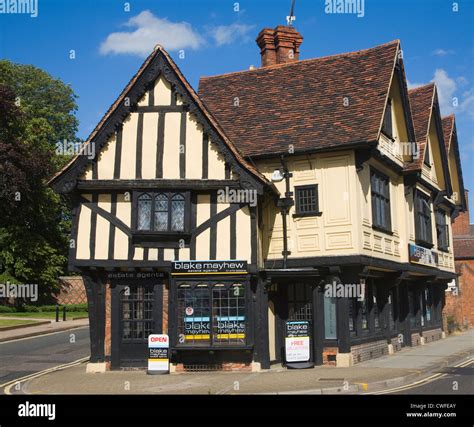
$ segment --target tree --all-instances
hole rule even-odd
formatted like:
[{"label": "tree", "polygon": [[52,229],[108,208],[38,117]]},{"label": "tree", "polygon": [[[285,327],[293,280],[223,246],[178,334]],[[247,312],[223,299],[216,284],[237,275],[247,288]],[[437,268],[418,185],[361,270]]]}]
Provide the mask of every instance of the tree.
[{"label": "tree", "polygon": [[13,64],[7,61],[0,61],[0,284],[6,280],[39,285],[41,299],[46,302],[58,286],[58,276],[64,273],[67,267],[68,236],[70,228],[69,201],[58,196],[47,185],[47,180],[70,158],[55,155],[56,143],[64,141],[76,141],[77,120],[74,114],[77,109],[74,93],[70,87],[35,67]]}]

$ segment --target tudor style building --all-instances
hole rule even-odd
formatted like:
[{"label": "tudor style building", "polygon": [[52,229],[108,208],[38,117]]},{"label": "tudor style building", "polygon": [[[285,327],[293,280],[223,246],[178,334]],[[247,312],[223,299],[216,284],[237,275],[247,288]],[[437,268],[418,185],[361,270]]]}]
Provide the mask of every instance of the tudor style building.
[{"label": "tudor style building", "polygon": [[[95,144],[97,157],[78,156],[50,181],[56,191],[69,194],[74,203],[70,268],[83,274],[89,301],[91,341],[91,369],[145,366],[147,357],[146,340],[149,333],[169,333],[172,369],[267,369],[271,363],[285,363],[285,335],[287,321],[308,322],[311,346],[309,364],[335,363],[344,366],[442,337],[441,313],[446,284],[455,277],[451,221],[466,206],[456,137],[445,145],[435,85],[408,91],[399,41],[361,51],[307,60],[298,60],[302,36],[291,26],[262,30],[257,39],[262,58],[262,68],[201,79],[198,96],[164,49],[156,47],[89,137],[87,144]],[[354,298],[325,294],[325,284],[363,284],[364,295]]]}]

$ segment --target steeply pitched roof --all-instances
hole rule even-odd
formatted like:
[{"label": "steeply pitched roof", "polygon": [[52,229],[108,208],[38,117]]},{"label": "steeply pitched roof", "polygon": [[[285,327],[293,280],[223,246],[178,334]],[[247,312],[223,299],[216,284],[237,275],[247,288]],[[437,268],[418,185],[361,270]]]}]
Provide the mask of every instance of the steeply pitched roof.
[{"label": "steeply pitched roof", "polygon": [[320,58],[299,61],[217,76],[200,78],[199,95],[223,127],[230,138],[245,155],[255,156],[286,152],[293,144],[295,153],[352,144],[377,141],[400,42],[396,40],[370,49]]},{"label": "steeply pitched roof", "polygon": [[454,126],[455,118],[454,114],[449,115],[442,118],[442,123],[444,139],[445,144],[447,153],[449,153],[450,144],[451,144],[452,135],[454,130]]},{"label": "steeply pitched roof", "polygon": [[464,189],[464,185],[462,169],[458,144],[457,137],[456,125],[455,120],[455,114],[450,115],[442,118],[442,124],[446,153],[449,160],[449,154],[450,150],[453,150],[458,174],[458,179],[460,191],[460,202],[461,210],[464,211],[467,207],[467,203]]},{"label": "steeply pitched roof", "polygon": [[405,166],[405,170],[419,170],[422,166],[425,153],[429,125],[429,121],[433,106],[433,100],[435,93],[435,87],[434,83],[426,85],[408,91],[416,140],[419,150],[419,156]]},{"label": "steeply pitched roof", "polygon": [[[131,90],[140,83],[144,91],[146,85],[150,83],[143,81],[159,77],[152,75],[159,72],[156,67],[153,71],[154,63],[157,64],[159,59],[163,59],[175,74],[189,95],[190,99],[195,103],[203,114],[204,118],[209,121],[211,125],[240,165],[249,172],[261,182],[267,185],[277,192],[275,186],[262,174],[252,165],[245,160],[239,151],[229,139],[220,125],[206,107],[164,48],[157,44],[154,50],[146,59],[119,96],[109,108],[106,113],[89,136],[84,146],[84,151],[86,151],[86,146],[100,136],[101,132],[110,132],[113,128],[110,124],[114,117],[123,119],[129,112],[123,110],[119,111],[121,107],[123,108],[125,98],[129,96]],[[85,156],[77,155],[49,180],[49,184],[55,186],[56,182],[64,176],[68,174],[67,178],[70,182],[74,182],[79,172],[83,171],[85,163],[91,161]],[[83,163],[81,167],[77,167],[79,163]]]}]

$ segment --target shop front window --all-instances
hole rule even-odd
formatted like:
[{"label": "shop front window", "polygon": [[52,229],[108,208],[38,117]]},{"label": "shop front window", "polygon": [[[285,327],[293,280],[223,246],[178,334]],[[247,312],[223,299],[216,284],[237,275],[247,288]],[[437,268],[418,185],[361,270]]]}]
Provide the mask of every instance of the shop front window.
[{"label": "shop front window", "polygon": [[324,321],[325,339],[337,339],[337,327],[336,304],[336,298],[332,297],[324,297]]},{"label": "shop front window", "polygon": [[233,344],[245,344],[246,336],[245,295],[245,285],[238,283],[230,285],[201,283],[194,286],[187,284],[180,284],[177,291],[178,333],[178,345],[205,346]]}]

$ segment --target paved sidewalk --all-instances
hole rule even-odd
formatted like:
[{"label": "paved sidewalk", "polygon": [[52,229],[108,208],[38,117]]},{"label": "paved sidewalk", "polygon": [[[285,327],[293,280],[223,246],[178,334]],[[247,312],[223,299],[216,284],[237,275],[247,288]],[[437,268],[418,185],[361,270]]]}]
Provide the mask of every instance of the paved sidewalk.
[{"label": "paved sidewalk", "polygon": [[[49,323],[35,326],[31,326],[0,332],[0,342],[10,341],[12,340],[24,338],[56,332],[72,329],[89,325],[89,319],[79,319],[77,320],[70,320],[57,322],[53,321]],[[46,319],[30,318],[20,318],[23,320],[40,320],[44,321]],[[12,320],[12,317],[7,318]]]},{"label": "paved sidewalk", "polygon": [[217,394],[244,394],[251,393],[280,394],[297,393],[321,394],[369,392],[402,385],[429,373],[441,369],[448,364],[463,360],[474,355],[474,329],[463,334],[415,348],[410,348],[395,355],[387,356],[348,368],[340,368],[321,366],[304,370],[286,370],[280,366],[257,373],[230,372],[192,373],[150,376],[144,370],[113,371],[97,374],[86,374],[86,365],[82,364],[22,382],[21,392],[28,394]]}]

